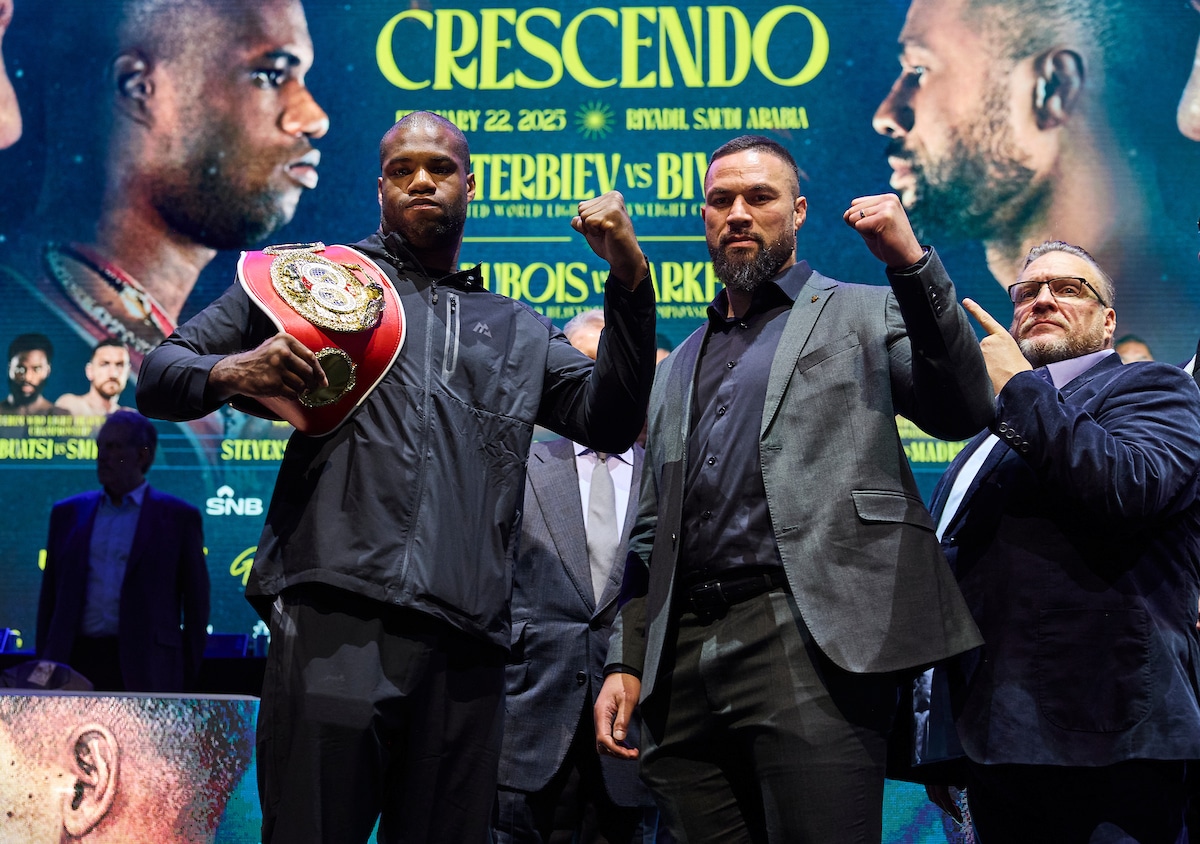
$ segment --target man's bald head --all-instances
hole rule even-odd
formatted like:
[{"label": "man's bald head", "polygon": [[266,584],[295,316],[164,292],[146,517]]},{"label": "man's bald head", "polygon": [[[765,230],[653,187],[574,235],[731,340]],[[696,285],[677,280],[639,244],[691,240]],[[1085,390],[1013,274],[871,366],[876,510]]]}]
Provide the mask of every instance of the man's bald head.
[{"label": "man's bald head", "polygon": [[[107,819],[109,828],[125,831],[132,840],[154,840],[137,835],[165,829],[186,832],[190,841],[216,829],[231,793],[248,768],[253,741],[254,720],[251,702],[242,699],[191,699],[146,697],[0,694],[0,725],[17,751],[40,768],[63,770],[77,779],[57,787],[78,796],[61,802],[64,829],[79,837],[77,828]],[[90,803],[101,801],[104,794],[110,799],[81,821],[71,810],[86,814]],[[0,771],[0,777],[28,774],[20,771]],[[47,805],[55,806],[60,802],[54,798]],[[55,795],[35,795],[39,799]]]},{"label": "man's bald head", "polygon": [[382,137],[379,148],[380,162],[382,168],[396,139],[415,129],[422,128],[434,128],[441,129],[447,137],[450,145],[449,151],[457,158],[464,171],[470,172],[470,158],[469,145],[463,132],[452,122],[438,115],[424,111],[416,111],[404,116],[391,127]]}]

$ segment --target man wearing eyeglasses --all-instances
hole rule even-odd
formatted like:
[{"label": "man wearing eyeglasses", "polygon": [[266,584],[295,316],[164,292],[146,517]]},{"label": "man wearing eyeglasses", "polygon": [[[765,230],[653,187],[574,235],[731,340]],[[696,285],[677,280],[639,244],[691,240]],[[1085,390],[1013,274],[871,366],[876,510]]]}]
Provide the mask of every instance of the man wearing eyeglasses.
[{"label": "man wearing eyeglasses", "polygon": [[[1169,842],[1183,839],[1185,760],[1200,758],[1200,707],[1197,696],[1200,647],[1193,627],[1200,586],[1200,508],[1196,476],[1200,461],[1200,393],[1183,370],[1157,361],[1123,365],[1111,347],[1116,323],[1112,281],[1084,250],[1059,241],[1034,247],[1009,292],[1015,306],[1009,330],[968,299],[963,304],[987,332],[981,346],[996,395],[996,419],[955,460],[935,490],[932,509],[941,542],[986,643],[944,667],[958,735],[967,757],[957,785],[964,785],[980,842],[1125,840]],[[950,812],[944,789],[934,787],[930,796]]]}]

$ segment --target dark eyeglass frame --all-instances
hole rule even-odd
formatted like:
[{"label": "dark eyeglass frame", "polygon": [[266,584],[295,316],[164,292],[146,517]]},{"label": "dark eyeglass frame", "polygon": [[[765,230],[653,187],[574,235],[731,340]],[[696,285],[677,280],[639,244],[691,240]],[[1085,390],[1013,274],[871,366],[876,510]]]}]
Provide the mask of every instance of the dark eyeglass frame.
[{"label": "dark eyeglass frame", "polygon": [[1014,305],[1018,305],[1017,296],[1017,289],[1032,284],[1038,286],[1038,292],[1027,301],[1033,302],[1040,293],[1040,286],[1045,285],[1049,286],[1051,295],[1056,299],[1064,298],[1068,300],[1082,297],[1074,296],[1060,297],[1053,286],[1055,282],[1068,281],[1075,281],[1080,283],[1089,290],[1098,302],[1104,307],[1108,307],[1107,303],[1091,284],[1085,279],[1081,277],[1062,276],[1038,281],[1027,281],[1014,283],[1006,288],[1010,298]]}]

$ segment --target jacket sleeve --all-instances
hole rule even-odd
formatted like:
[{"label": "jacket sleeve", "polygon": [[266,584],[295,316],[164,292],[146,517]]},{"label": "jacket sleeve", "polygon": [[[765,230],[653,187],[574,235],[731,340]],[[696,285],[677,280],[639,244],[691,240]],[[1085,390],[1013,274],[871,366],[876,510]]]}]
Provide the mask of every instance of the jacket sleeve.
[{"label": "jacket sleeve", "polygon": [[[663,437],[653,436],[647,439],[639,486],[637,517],[630,534],[623,577],[618,601],[620,606],[610,639],[605,668],[605,674],[623,671],[641,676],[645,664],[648,615],[647,600],[652,573],[651,568],[659,525],[660,473],[665,462],[661,452]],[[671,371],[677,360],[673,356],[662,364],[656,376],[650,401],[651,411],[662,411]],[[668,553],[658,564],[667,570],[657,572],[655,576],[670,576],[674,561]]]},{"label": "jacket sleeve", "polygon": [[594,365],[587,357],[571,346],[561,331],[553,329],[550,337],[544,384],[537,422],[563,436],[598,450],[619,453],[630,447],[642,429],[655,368],[655,300],[652,280],[647,276],[632,293],[617,283],[607,283],[604,300],[605,324]]},{"label": "jacket sleeve", "polygon": [[978,342],[967,315],[958,302],[954,287],[936,253],[931,249],[923,261],[903,271],[887,271],[894,297],[890,297],[886,318],[894,400],[898,411],[931,435],[944,439],[966,439],[989,425],[994,415],[992,387]]},{"label": "jacket sleeve", "polygon": [[1192,504],[1200,458],[1200,393],[1184,370],[1158,361],[1120,366],[1094,401],[1068,401],[1053,385],[1033,372],[1017,373],[999,394],[993,432],[1030,466],[1045,489],[1066,513],[1080,520],[1097,519],[1111,526],[1114,519],[1142,521],[1173,513]]},{"label": "jacket sleeve", "polygon": [[630,536],[619,599],[620,606],[613,628],[606,657],[605,674],[620,671],[636,674],[640,679],[644,667],[646,648],[646,606],[650,572],[649,567],[657,522],[658,497],[652,462],[647,454],[641,477],[637,519]]},{"label": "jacket sleeve", "polygon": [[[253,348],[277,332],[270,320],[252,304],[240,285],[235,283],[205,309],[183,325],[145,358],[138,376],[136,395],[138,409],[147,416],[174,421],[197,419],[218,409],[223,404],[205,395],[209,372],[221,358]],[[242,400],[239,406],[263,416],[272,416],[255,403]]]}]

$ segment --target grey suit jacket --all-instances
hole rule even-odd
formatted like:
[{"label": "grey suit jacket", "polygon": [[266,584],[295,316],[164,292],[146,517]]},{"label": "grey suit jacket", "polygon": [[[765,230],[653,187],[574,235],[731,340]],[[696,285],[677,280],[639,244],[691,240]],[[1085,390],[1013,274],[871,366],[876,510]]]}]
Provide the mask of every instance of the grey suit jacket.
[{"label": "grey suit jacket", "polygon": [[[839,666],[853,672],[888,672],[922,666],[980,644],[979,634],[945,561],[899,440],[894,415],[904,415],[935,436],[951,439],[968,437],[992,420],[994,399],[978,343],[938,257],[932,253],[913,270],[888,274],[892,289],[842,283],[813,272],[795,300],[770,372],[760,431],[760,461],[772,523],[791,591],[816,644]],[[686,452],[694,374],[706,326],[694,333],[660,366],[651,399],[647,458],[642,477],[638,521],[631,538],[626,590],[632,598],[620,611],[607,662],[642,672],[642,699],[652,693],[672,623],[672,604],[688,456]],[[808,273],[808,265],[800,262],[788,272]]]},{"label": "grey suit jacket", "polygon": [[[635,488],[631,493],[622,536],[606,586],[598,602],[594,599],[573,443],[565,438],[532,445],[528,467],[519,553],[515,564],[512,603],[512,645],[507,671],[506,719],[498,782],[504,787],[530,792],[542,789],[560,768],[582,717],[586,731],[591,732],[591,706],[600,685],[623,569],[625,545],[637,515],[636,483],[641,471],[644,453],[640,445],[633,448],[633,473]],[[619,806],[654,805],[651,797],[637,777],[637,762],[600,757],[607,792]]]}]

